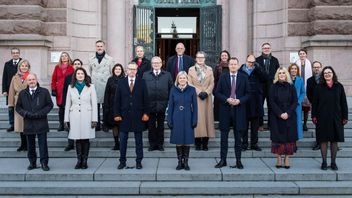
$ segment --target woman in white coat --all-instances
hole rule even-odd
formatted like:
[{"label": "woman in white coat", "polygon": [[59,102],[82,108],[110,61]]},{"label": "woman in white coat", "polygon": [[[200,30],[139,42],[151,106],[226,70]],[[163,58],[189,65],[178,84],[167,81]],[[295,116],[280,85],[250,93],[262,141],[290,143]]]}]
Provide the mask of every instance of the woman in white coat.
[{"label": "woman in white coat", "polygon": [[77,162],[75,169],[84,169],[88,168],[87,163],[88,156],[89,150],[90,145],[89,140],[95,138],[95,128],[97,124],[97,98],[95,88],[91,83],[88,77],[86,70],[82,68],[77,68],[74,73],[71,84],[68,88],[66,99],[65,114],[65,127],[69,130],[69,134],[68,138],[71,139],[76,140],[76,144]]}]

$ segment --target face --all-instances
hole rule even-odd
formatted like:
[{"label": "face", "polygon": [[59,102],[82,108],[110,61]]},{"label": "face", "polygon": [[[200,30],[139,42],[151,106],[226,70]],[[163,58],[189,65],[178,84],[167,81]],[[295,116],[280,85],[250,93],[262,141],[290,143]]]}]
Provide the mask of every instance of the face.
[{"label": "face", "polygon": [[324,77],[324,79],[327,81],[331,81],[333,78],[333,73],[331,69],[326,69],[323,71]]},{"label": "face", "polygon": [[266,44],[266,46],[265,44],[262,48],[262,52],[267,55],[269,55],[271,52],[271,46]]},{"label": "face", "polygon": [[16,49],[15,49],[11,51],[11,55],[14,60],[18,60],[20,56],[20,52]]},{"label": "face", "polygon": [[127,68],[127,74],[130,78],[134,78],[136,76],[137,70],[137,65],[133,64],[129,64]]},{"label": "face", "polygon": [[143,58],[144,56],[144,52],[143,48],[139,47],[137,47],[136,50],[136,54],[138,58]]},{"label": "face", "polygon": [[103,42],[100,42],[96,43],[96,51],[98,54],[102,54],[105,50],[105,46]]},{"label": "face", "polygon": [[230,72],[234,73],[238,71],[239,67],[238,61],[236,60],[231,59],[229,62],[229,68]]},{"label": "face", "polygon": [[228,54],[224,52],[222,54],[221,52],[221,57],[220,57],[222,62],[227,62],[229,57],[228,58]]},{"label": "face", "polygon": [[115,67],[114,71],[114,75],[119,76],[121,75],[122,71],[121,67],[120,66],[116,66],[118,67]]},{"label": "face", "polygon": [[73,64],[74,68],[75,69],[83,67],[82,66],[81,62],[76,60]]},{"label": "face", "polygon": [[187,77],[184,75],[180,75],[178,79],[178,83],[182,86],[183,86],[187,84]]},{"label": "face", "polygon": [[315,75],[319,75],[321,72],[322,68],[320,64],[321,63],[317,63],[317,62],[313,64],[313,74]]},{"label": "face", "polygon": [[161,59],[157,58],[153,58],[151,62],[152,66],[154,70],[160,70],[161,66],[162,68],[162,63]]},{"label": "face", "polygon": [[29,75],[28,75],[27,79],[27,83],[30,88],[35,88],[37,85],[37,80],[35,76],[31,74]]},{"label": "face", "polygon": [[185,48],[183,44],[181,43],[180,43],[176,45],[176,49],[175,49],[178,55],[183,55],[185,51]]},{"label": "face", "polygon": [[249,56],[246,61],[246,64],[248,68],[252,68],[254,66],[255,60],[254,56]]},{"label": "face", "polygon": [[26,62],[23,62],[19,67],[20,72],[24,73],[29,71],[29,67]]},{"label": "face", "polygon": [[297,76],[298,70],[297,66],[292,66],[289,72],[290,72],[291,76]]},{"label": "face", "polygon": [[304,60],[308,57],[307,56],[306,52],[302,51],[300,51],[299,54],[300,60]]},{"label": "face", "polygon": [[278,77],[279,80],[282,81],[286,81],[286,74],[284,70],[279,70]]},{"label": "face", "polygon": [[69,58],[67,54],[66,53],[62,53],[64,54],[61,54],[61,58],[60,56],[61,62],[66,63],[68,62]]},{"label": "face", "polygon": [[196,56],[196,63],[199,65],[204,65],[205,63],[205,55],[203,54],[198,53]]},{"label": "face", "polygon": [[84,80],[85,76],[84,72],[81,70],[77,70],[76,75],[76,80],[80,82],[82,82]]}]

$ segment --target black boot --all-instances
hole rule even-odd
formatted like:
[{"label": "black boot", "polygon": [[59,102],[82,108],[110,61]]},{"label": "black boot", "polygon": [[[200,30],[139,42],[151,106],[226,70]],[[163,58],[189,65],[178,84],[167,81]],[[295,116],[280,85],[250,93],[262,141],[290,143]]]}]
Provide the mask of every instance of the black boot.
[{"label": "black boot", "polygon": [[190,168],[188,164],[189,155],[190,151],[190,146],[185,146],[181,147],[183,148],[183,160],[184,170],[188,170],[186,171],[190,170]]},{"label": "black boot", "polygon": [[87,163],[89,151],[90,145],[89,138],[88,140],[84,140],[83,142],[82,149],[82,169],[87,169],[88,167]]},{"label": "black boot", "polygon": [[209,138],[208,137],[204,137],[200,140],[202,140],[202,150],[207,151],[208,151],[208,144]]},{"label": "black boot", "polygon": [[201,138],[195,138],[195,150],[201,150]]},{"label": "black boot", "polygon": [[178,164],[176,168],[176,170],[180,170],[184,168],[183,165],[182,161],[183,155],[183,151],[182,153],[183,149],[183,146],[176,146],[177,157],[178,159]]},{"label": "black boot", "polygon": [[111,149],[114,150],[120,150],[119,137],[118,136],[114,136],[114,142],[115,144],[113,148]]},{"label": "black boot", "polygon": [[64,124],[60,122],[59,125],[58,129],[56,130],[59,131],[64,131]]},{"label": "black boot", "polygon": [[76,143],[76,148],[77,160],[77,164],[75,165],[75,169],[79,169],[82,168],[82,145],[81,140],[77,140]]},{"label": "black boot", "polygon": [[74,149],[74,140],[68,139],[68,144],[65,148],[64,151],[70,151],[70,150]]},{"label": "black boot", "polygon": [[23,151],[27,151],[27,141],[26,136],[22,133],[24,132],[20,133],[21,144],[20,145],[17,150],[17,152]]}]

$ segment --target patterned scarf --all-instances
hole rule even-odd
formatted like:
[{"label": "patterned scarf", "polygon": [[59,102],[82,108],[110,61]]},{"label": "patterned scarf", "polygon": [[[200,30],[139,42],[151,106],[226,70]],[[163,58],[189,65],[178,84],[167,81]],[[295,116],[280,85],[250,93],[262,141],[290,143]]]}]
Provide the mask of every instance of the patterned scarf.
[{"label": "patterned scarf", "polygon": [[204,65],[205,66],[201,66],[197,64],[195,64],[195,69],[197,73],[197,77],[199,82],[202,83],[204,82],[205,78],[206,70],[206,66]]}]

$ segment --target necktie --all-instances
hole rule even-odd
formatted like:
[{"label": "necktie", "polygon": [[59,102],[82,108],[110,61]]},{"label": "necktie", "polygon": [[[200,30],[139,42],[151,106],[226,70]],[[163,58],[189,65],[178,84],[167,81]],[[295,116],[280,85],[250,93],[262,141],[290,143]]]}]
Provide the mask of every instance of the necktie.
[{"label": "necktie", "polygon": [[35,90],[33,88],[31,91],[31,97],[34,98],[34,96]]},{"label": "necktie", "polygon": [[178,72],[183,71],[183,60],[182,56],[178,56]]},{"label": "necktie", "polygon": [[131,78],[129,87],[130,89],[131,94],[132,93],[134,84],[133,82],[133,78],[132,80]]},{"label": "necktie", "polygon": [[230,97],[234,99],[236,99],[236,79],[235,81],[236,75],[231,75],[232,82],[231,85],[231,96]]},{"label": "necktie", "polygon": [[17,61],[14,61],[13,64],[15,66],[17,66]]}]

